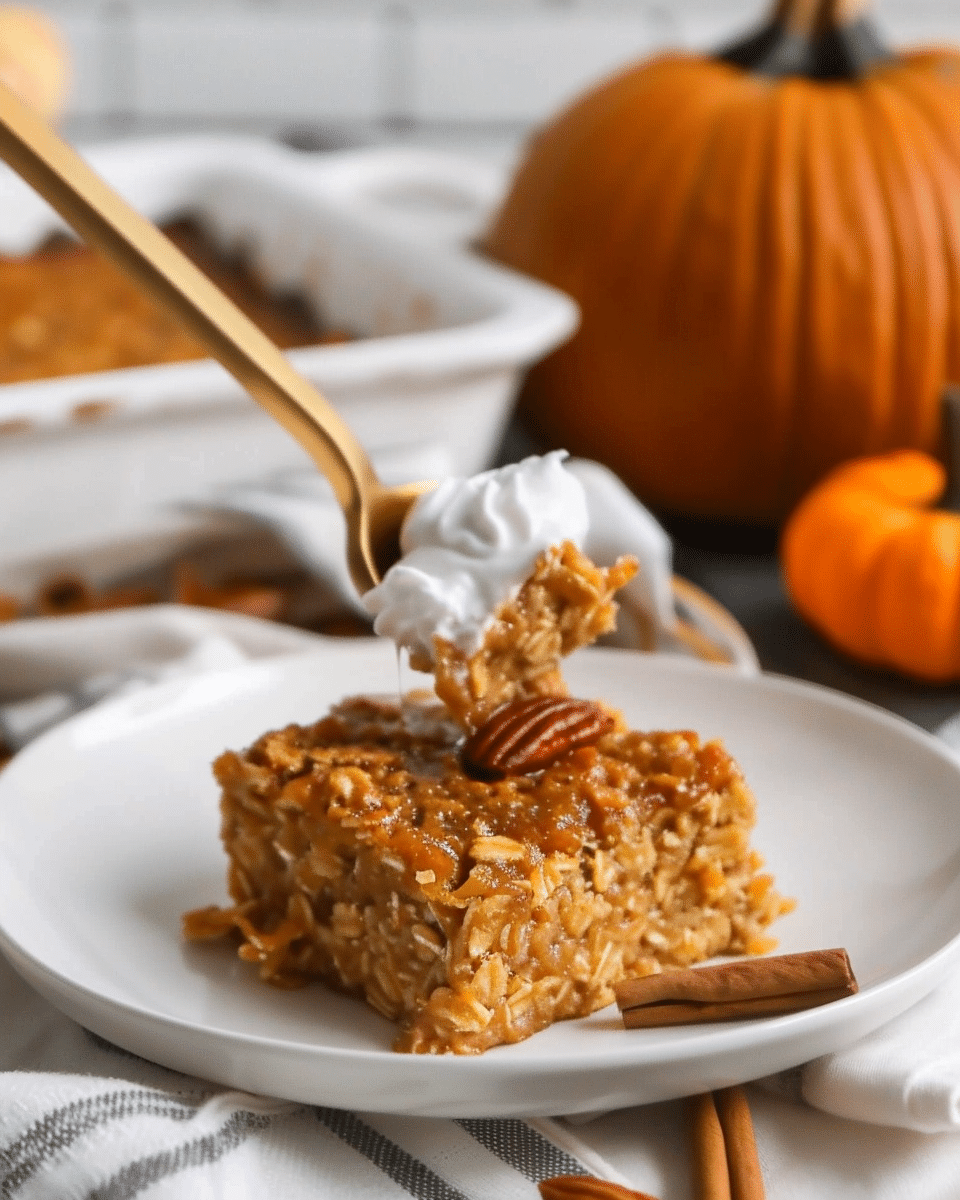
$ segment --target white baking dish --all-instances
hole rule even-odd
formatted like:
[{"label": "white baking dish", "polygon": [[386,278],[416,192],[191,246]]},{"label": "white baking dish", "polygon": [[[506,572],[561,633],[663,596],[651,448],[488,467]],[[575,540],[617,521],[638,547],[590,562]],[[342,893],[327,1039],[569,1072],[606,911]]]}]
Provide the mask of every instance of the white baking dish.
[{"label": "white baking dish", "polygon": [[[92,164],[140,209],[158,222],[188,212],[227,248],[241,244],[268,285],[302,293],[325,321],[362,335],[351,343],[292,351],[291,360],[323,390],[372,452],[430,444],[444,448],[449,472],[469,474],[487,466],[506,422],[521,372],[573,331],[576,309],[568,297],[453,246],[490,203],[498,175],[457,159],[391,150],[308,156],[258,139],[195,137],[102,145],[87,151]],[[208,361],[106,372],[0,387],[0,556],[7,569],[20,561],[197,525],[179,506],[222,485],[304,464],[305,456],[291,438],[260,411],[218,364]],[[27,253],[63,226],[49,208],[11,173],[0,174],[0,253]],[[403,208],[420,186],[419,229],[404,228]],[[434,200],[439,236],[433,241],[421,235]]]}]

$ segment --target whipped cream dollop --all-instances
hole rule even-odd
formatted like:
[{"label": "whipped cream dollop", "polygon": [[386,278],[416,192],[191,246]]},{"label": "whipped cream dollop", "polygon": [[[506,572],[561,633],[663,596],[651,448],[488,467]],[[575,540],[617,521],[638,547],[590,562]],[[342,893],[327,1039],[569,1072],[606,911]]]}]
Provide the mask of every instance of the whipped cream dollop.
[{"label": "whipped cream dollop", "polygon": [[380,584],[363,596],[363,604],[374,618],[375,633],[391,638],[416,658],[434,660],[433,638],[437,635],[453,643],[468,656],[478,649],[498,607],[520,590],[542,552],[567,540],[582,548],[589,524],[586,494],[580,481],[564,466],[566,451],[556,451],[467,478],[448,478],[416,501],[401,530],[402,558],[388,570]]}]

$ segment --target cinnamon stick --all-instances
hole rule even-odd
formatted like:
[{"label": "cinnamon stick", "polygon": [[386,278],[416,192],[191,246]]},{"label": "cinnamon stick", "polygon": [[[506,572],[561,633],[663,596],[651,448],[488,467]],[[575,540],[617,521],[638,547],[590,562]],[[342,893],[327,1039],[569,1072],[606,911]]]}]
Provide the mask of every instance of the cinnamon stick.
[{"label": "cinnamon stick", "polygon": [[826,1004],[856,993],[857,985],[846,951],[840,948],[738,961],[717,966],[671,971],[615,984],[614,993],[626,1028],[659,1027],[783,1015]]},{"label": "cinnamon stick", "polygon": [[731,1087],[715,1091],[714,1100],[724,1139],[730,1185],[731,1200],[763,1200],[765,1192],[750,1110],[745,1092],[739,1087]]},{"label": "cinnamon stick", "polygon": [[688,1102],[688,1119],[690,1128],[694,1187],[693,1191],[696,1200],[732,1200],[724,1137],[712,1093],[692,1096]]},{"label": "cinnamon stick", "polygon": [[765,1193],[748,1102],[742,1088],[733,1087],[692,1097],[688,1103],[688,1117],[691,1136],[695,1200],[763,1200]]}]

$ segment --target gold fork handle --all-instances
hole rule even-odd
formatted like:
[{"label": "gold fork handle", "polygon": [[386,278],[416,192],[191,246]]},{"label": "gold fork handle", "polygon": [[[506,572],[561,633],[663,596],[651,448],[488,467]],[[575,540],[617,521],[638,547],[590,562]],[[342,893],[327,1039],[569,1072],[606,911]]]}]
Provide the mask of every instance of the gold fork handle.
[{"label": "gold fork handle", "polygon": [[136,280],[166,311],[172,311],[245,390],[302,445],[329,480],[341,507],[348,513],[356,511],[377,479],[364,451],[332,405],[288,363],[279,349],[217,287],[150,222],[128,204],[7,87],[0,82],[0,156],[36,190],[85,240],[99,248]]}]

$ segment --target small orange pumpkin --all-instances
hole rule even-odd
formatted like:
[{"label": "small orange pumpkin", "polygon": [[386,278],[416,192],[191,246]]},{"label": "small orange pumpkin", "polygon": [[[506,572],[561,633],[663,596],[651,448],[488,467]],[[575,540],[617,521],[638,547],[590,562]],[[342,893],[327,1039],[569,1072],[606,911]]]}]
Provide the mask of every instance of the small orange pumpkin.
[{"label": "small orange pumpkin", "polygon": [[781,541],[781,559],[787,589],[800,614],[836,647],[864,663],[891,668],[925,681],[941,682],[960,678],[960,514],[934,509],[945,489],[946,473],[940,462],[922,452],[906,450],[849,462],[836,469],[810,491],[786,522]]},{"label": "small orange pumpkin", "polygon": [[873,32],[864,0],[781,0],[763,31],[714,58],[672,52],[629,68],[580,98],[533,139],[485,243],[492,256],[568,291],[582,307],[582,325],[576,336],[533,371],[521,405],[527,423],[544,441],[607,462],[651,505],[678,512],[764,523],[779,522],[813,482],[842,460],[898,447],[937,448],[939,392],[947,378],[960,377],[960,52],[944,49],[889,55]]}]

